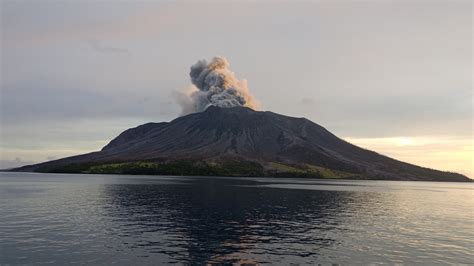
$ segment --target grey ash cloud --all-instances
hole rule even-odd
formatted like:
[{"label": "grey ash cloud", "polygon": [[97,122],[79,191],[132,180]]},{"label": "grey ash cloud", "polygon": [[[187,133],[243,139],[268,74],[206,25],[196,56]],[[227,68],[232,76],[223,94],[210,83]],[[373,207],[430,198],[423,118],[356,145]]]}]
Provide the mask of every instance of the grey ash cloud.
[{"label": "grey ash cloud", "polygon": [[183,114],[204,111],[208,106],[229,107],[243,106],[258,109],[258,102],[250,92],[246,79],[239,80],[234,73],[230,69],[230,64],[226,58],[220,56],[216,56],[209,62],[203,59],[192,65],[189,74],[193,85],[191,89],[188,93],[178,95],[177,100],[178,104],[182,107]]}]

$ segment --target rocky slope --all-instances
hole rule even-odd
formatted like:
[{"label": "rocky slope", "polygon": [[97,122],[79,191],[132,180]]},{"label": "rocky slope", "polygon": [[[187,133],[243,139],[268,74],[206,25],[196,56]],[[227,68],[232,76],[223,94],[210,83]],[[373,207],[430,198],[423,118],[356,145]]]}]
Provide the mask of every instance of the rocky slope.
[{"label": "rocky slope", "polygon": [[193,162],[191,166],[200,162],[212,167],[230,162],[250,162],[254,165],[260,165],[262,170],[261,175],[277,175],[281,173],[289,173],[293,176],[305,176],[312,173],[320,177],[334,177],[372,179],[405,180],[460,181],[470,180],[463,175],[424,168],[389,158],[378,153],[357,147],[337,137],[322,127],[304,118],[294,118],[270,112],[262,112],[243,107],[224,108],[210,107],[206,111],[177,118],[170,122],[150,123],[126,130],[113,140],[100,151],[15,169],[19,171],[32,171],[59,172],[71,165],[80,166],[78,172],[87,172],[88,167],[118,163],[139,162],[157,163],[154,169],[167,163],[182,161]]}]

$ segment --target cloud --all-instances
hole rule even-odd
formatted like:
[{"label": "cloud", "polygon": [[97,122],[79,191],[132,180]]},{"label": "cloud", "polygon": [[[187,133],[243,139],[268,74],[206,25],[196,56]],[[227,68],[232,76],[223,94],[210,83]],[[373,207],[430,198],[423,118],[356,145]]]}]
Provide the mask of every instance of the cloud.
[{"label": "cloud", "polygon": [[187,93],[175,97],[178,103],[182,108],[183,114],[203,111],[210,106],[216,106],[225,108],[243,106],[254,109],[258,109],[259,103],[250,92],[246,80],[239,80],[230,69],[230,64],[226,58],[219,56],[215,56],[209,63],[205,60],[200,60],[195,64],[191,66],[190,75],[193,85]]},{"label": "cloud", "polygon": [[[37,87],[33,84],[23,87],[14,87],[2,88],[1,98],[0,115],[3,127],[7,127],[19,124],[26,124],[35,125],[40,124],[45,121],[54,121],[58,123],[62,123],[66,121],[75,121],[83,119],[97,119],[126,117],[131,118],[133,117],[142,119],[157,120],[172,118],[174,112],[169,111],[170,107],[165,103],[167,99],[151,92],[145,92],[138,94],[117,91],[114,93],[110,93],[87,89],[80,89],[68,87],[61,88],[56,84],[51,83],[47,81],[38,82]],[[35,83],[33,81],[26,83]]]},{"label": "cloud", "polygon": [[471,138],[447,136],[419,136],[415,137],[407,136],[398,136],[396,137],[360,138],[361,137],[344,137],[345,140],[356,145],[381,153],[400,160],[427,167],[441,170],[458,172],[474,178],[474,167],[472,159],[474,156],[474,144]]}]

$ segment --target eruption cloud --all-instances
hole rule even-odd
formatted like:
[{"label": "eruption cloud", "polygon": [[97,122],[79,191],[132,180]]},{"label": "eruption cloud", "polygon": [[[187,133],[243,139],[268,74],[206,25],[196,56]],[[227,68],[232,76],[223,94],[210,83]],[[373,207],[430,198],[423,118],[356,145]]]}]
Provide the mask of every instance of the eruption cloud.
[{"label": "eruption cloud", "polygon": [[254,109],[258,109],[258,101],[250,94],[246,79],[239,80],[229,68],[230,64],[225,57],[216,56],[209,63],[205,60],[200,60],[195,64],[191,66],[190,73],[190,77],[193,84],[189,90],[177,96],[177,102],[182,108],[182,114],[205,111],[210,105],[227,108],[230,107],[244,106]]}]

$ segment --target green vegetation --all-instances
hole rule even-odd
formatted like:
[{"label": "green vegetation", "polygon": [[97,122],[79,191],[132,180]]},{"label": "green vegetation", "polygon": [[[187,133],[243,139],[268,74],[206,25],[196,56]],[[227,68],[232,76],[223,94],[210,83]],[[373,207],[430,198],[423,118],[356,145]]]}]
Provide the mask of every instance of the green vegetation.
[{"label": "green vegetation", "polygon": [[325,178],[349,178],[354,177],[354,174],[348,172],[340,171],[313,165],[306,164],[301,166],[293,165],[288,165],[280,163],[273,162],[268,165],[273,171],[273,176],[284,177],[302,177]]},{"label": "green vegetation", "polygon": [[319,171],[308,171],[308,169],[298,168],[300,167],[286,165],[281,163],[272,162],[268,165],[270,169],[266,172],[268,176],[279,177],[292,177],[313,178],[323,178],[323,177]]},{"label": "green vegetation", "polygon": [[311,171],[315,171],[319,172],[322,176],[324,178],[350,178],[355,176],[353,173],[345,172],[322,167],[313,165],[307,165],[307,166],[310,170]]},{"label": "green vegetation", "polygon": [[278,172],[288,172],[301,173],[306,172],[302,169],[298,168],[287,165],[281,163],[271,162],[270,164],[271,168],[275,169]]},{"label": "green vegetation", "polygon": [[42,168],[37,171],[42,172],[65,173],[112,174],[148,175],[183,175],[206,176],[264,176],[264,171],[262,166],[257,163],[249,161],[230,161],[222,163],[209,163],[201,161],[181,160],[168,162],[133,162],[115,163],[93,164],[73,164],[52,168]]},{"label": "green vegetation", "polygon": [[70,164],[58,167],[52,166],[46,166],[41,167],[36,170],[37,172],[52,173],[83,173],[87,171],[93,164],[89,163],[82,164],[72,163],[74,164]]},{"label": "green vegetation", "polygon": [[70,164],[62,166],[43,168],[38,169],[38,172],[67,173],[109,174],[149,175],[179,175],[202,176],[245,176],[249,177],[254,176],[291,177],[324,178],[353,178],[354,174],[313,165],[289,165],[274,162],[267,164],[265,168],[259,163],[251,161],[237,160],[233,160],[221,162],[212,161],[184,160],[175,160],[177,161],[159,162],[150,162],[144,161],[113,163],[98,163]]}]

